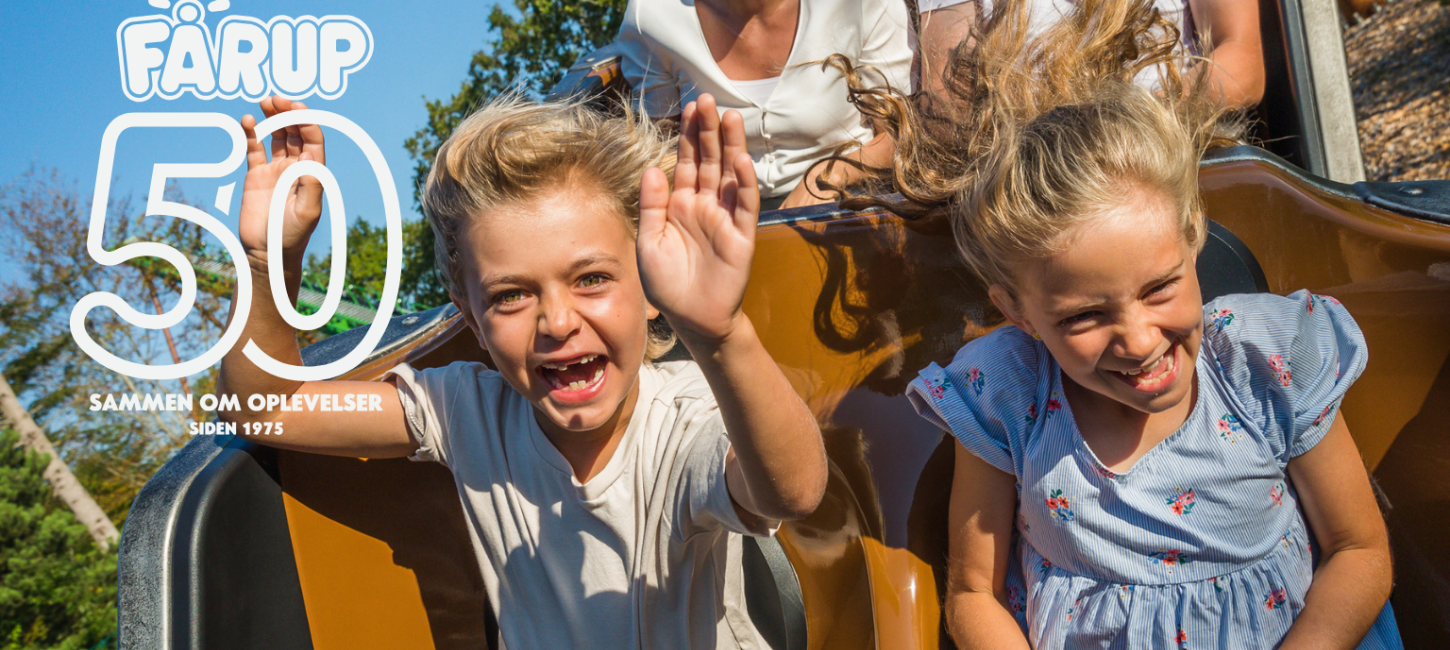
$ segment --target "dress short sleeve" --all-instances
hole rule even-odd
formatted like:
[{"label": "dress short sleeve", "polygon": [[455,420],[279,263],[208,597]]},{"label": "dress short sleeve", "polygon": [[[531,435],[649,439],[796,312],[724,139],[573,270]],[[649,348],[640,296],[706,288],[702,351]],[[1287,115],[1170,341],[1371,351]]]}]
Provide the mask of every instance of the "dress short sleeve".
[{"label": "dress short sleeve", "polygon": [[973,341],[962,348],[946,368],[931,363],[907,388],[907,397],[920,415],[955,436],[966,449],[1003,472],[1019,476],[1020,464],[1019,453],[1029,426],[1037,421],[1035,412],[1041,372],[1040,360],[1044,352],[1040,345],[1020,329],[1008,325]]},{"label": "dress short sleeve", "polygon": [[1229,295],[1205,305],[1205,348],[1214,355],[1217,367],[1248,416],[1254,418],[1283,465],[1314,447],[1329,430],[1345,393],[1362,372],[1368,359],[1364,336],[1348,311],[1336,299],[1302,290],[1284,297],[1268,294]]}]

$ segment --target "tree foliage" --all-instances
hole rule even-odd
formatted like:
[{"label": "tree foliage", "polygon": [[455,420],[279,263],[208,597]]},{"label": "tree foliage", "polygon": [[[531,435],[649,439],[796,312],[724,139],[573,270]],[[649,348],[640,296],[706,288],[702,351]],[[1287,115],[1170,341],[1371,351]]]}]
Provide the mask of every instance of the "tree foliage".
[{"label": "tree foliage", "polygon": [[[170,309],[179,297],[179,279],[166,263],[104,266],[89,258],[86,248],[90,203],[86,194],[55,171],[32,170],[0,189],[0,235],[16,273],[0,279],[0,367],[25,406],[80,481],[114,521],[122,521],[137,490],[187,438],[186,421],[209,416],[202,413],[150,412],[90,412],[90,393],[182,393],[180,382],[137,379],[110,371],[83,354],[72,339],[69,327],[70,311],[82,296],[97,291],[116,293],[138,310]],[[183,220],[142,217],[129,199],[115,198],[108,207],[103,245],[112,249],[129,240],[163,242],[183,251],[200,251],[205,243],[200,229]],[[97,309],[87,318],[87,329],[99,344],[121,357],[149,363],[171,362],[171,347],[162,332],[136,328],[106,309]],[[180,359],[191,359],[216,343],[227,316],[229,296],[199,290],[190,316],[170,331]],[[189,379],[187,388],[195,395],[215,390],[215,369]]]},{"label": "tree foliage", "polygon": [[[447,100],[427,101],[428,124],[405,143],[414,161],[415,202],[426,178],[438,148],[473,109],[503,94],[514,91],[537,99],[545,95],[560,79],[577,58],[612,41],[620,28],[626,0],[514,0],[515,14],[495,5],[491,15],[488,47],[474,54],[459,92]],[[414,245],[406,250],[404,283],[423,304],[439,305],[449,301],[446,291],[437,278],[433,255],[433,231],[425,227]]]},{"label": "tree foliage", "polygon": [[53,497],[42,475],[49,458],[18,447],[19,436],[11,430],[0,431],[0,648],[11,650],[47,648],[81,650],[94,647],[117,629],[116,576],[117,557],[113,551],[101,551],[69,511]]},{"label": "tree foliage", "polygon": [[[346,231],[346,280],[349,287],[372,297],[380,296],[385,285],[387,246],[386,229],[358,218]],[[310,254],[305,265],[303,278],[305,282],[325,288],[330,280],[331,253],[323,256]],[[400,284],[399,299],[406,308],[419,309],[434,307],[441,303],[419,302],[415,294],[416,283],[409,284],[406,264],[405,263]],[[418,240],[429,227],[426,221],[404,221],[401,235],[405,253],[418,245]]]},{"label": "tree foliage", "polygon": [[[358,218],[346,231],[346,258],[344,300],[377,310],[386,280],[387,242],[387,230]],[[315,291],[325,293],[330,285],[330,275],[332,256],[331,252],[321,256],[309,253],[303,271],[304,288],[310,285]],[[401,280],[393,315],[431,308],[438,304],[419,300],[416,294],[417,284],[409,281],[409,268],[406,262],[400,275]],[[334,316],[332,324],[319,330],[297,333],[298,344],[303,347],[327,338],[331,325],[344,329],[357,325],[339,316]],[[425,220],[403,222],[401,236],[404,253],[415,246],[418,239],[429,227]],[[311,308],[298,306],[301,313],[313,313]]]},{"label": "tree foliage", "polygon": [[[91,209],[87,194],[55,170],[34,169],[0,188],[0,240],[6,241],[6,259],[14,273],[0,279],[0,369],[34,420],[45,432],[78,480],[119,526],[137,492],[177,449],[189,440],[188,422],[209,420],[213,414],[199,410],[189,413],[145,411],[90,411],[90,394],[183,393],[182,382],[139,379],[112,372],[89,358],[75,344],[69,328],[70,311],[83,295],[97,291],[115,292],[140,311],[170,310],[180,297],[180,276],[165,262],[150,257],[107,268],[93,261],[85,249]],[[171,341],[160,331],[142,329],[125,322],[108,309],[92,310],[86,328],[102,347],[119,356],[145,363],[172,363],[172,344],[181,360],[194,358],[218,342],[227,319],[234,281],[198,271],[198,289],[190,316],[170,329]],[[133,201],[119,196],[109,204],[103,245],[110,250],[128,241],[162,242],[194,258],[218,249],[196,225],[179,219],[141,216]],[[385,277],[386,231],[360,219],[348,227],[347,283],[380,295]],[[215,392],[216,368],[186,378],[185,389],[195,396]],[[309,277],[325,288],[330,258],[308,260]],[[406,250],[428,226],[424,222],[404,223],[403,241]],[[303,345],[326,337],[318,333],[298,333]],[[167,200],[180,201],[178,194],[169,191]],[[411,299],[404,286],[402,301]]]}]

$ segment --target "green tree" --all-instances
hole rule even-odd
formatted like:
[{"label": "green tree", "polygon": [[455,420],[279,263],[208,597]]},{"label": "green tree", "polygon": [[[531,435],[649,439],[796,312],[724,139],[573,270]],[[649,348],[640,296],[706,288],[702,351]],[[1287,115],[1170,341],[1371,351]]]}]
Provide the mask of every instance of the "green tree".
[{"label": "green tree", "polygon": [[[507,92],[519,92],[539,99],[553,87],[578,57],[613,41],[619,29],[626,4],[625,0],[513,0],[517,16],[495,5],[491,15],[488,47],[474,54],[460,91],[448,100],[427,101],[428,123],[404,144],[414,160],[415,203],[438,148],[473,109]],[[436,274],[433,252],[434,238],[431,229],[424,226],[414,244],[406,248],[403,287],[423,305],[437,306],[450,299]]]},{"label": "green tree", "polygon": [[53,496],[42,475],[50,458],[19,447],[19,435],[7,429],[0,432],[0,649],[9,650],[44,648],[83,650],[96,645],[117,630],[116,581],[117,558],[114,552],[102,550],[93,542],[84,526]]},{"label": "green tree", "polygon": [[[350,288],[356,288],[374,296],[381,294],[385,281],[387,244],[385,228],[376,227],[362,219],[358,219],[346,230],[346,277]],[[304,272],[304,281],[324,288],[328,284],[332,257],[330,253],[323,256],[309,253]]]},{"label": "green tree", "polygon": [[[344,299],[376,310],[386,279],[387,242],[386,229],[357,218],[346,230],[346,263]],[[443,303],[421,299],[416,293],[416,283],[409,283],[409,265],[405,260],[394,315],[431,308]],[[330,252],[324,255],[309,254],[304,267],[303,280],[315,290],[325,293],[329,285],[332,256]],[[430,230],[425,220],[404,221],[402,229],[402,241],[405,254],[417,246],[422,233]],[[325,339],[328,334],[322,330],[298,333],[299,343],[304,346]]]},{"label": "green tree", "polygon": [[[68,328],[71,309],[83,295],[98,291],[116,293],[137,309],[155,312],[174,306],[180,291],[179,278],[168,264],[146,257],[155,264],[102,266],[91,260],[86,248],[90,209],[89,194],[53,170],[34,169],[0,188],[0,236],[16,272],[0,278],[0,368],[22,404],[84,487],[116,523],[122,522],[137,491],[186,440],[186,421],[208,417],[204,412],[90,412],[90,394],[209,392],[214,390],[214,369],[189,378],[184,390],[181,382],[138,379],[110,371],[81,353]],[[217,342],[229,306],[227,297],[208,290],[204,274],[198,274],[199,289],[192,313],[167,336],[162,331],[138,329],[107,309],[95,309],[87,319],[87,329],[102,347],[122,357],[147,362],[170,361],[173,346],[181,359],[190,359]],[[199,251],[205,245],[201,229],[180,219],[139,216],[140,210],[126,197],[111,198],[102,244],[111,249],[130,240],[163,242],[183,251]]]}]

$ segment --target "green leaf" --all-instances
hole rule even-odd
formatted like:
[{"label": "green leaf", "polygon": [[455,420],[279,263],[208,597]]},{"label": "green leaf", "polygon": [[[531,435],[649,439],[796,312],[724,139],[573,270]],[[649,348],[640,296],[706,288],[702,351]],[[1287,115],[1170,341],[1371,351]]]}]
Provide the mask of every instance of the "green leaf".
[{"label": "green leaf", "polygon": [[115,551],[101,551],[72,513],[54,498],[42,475],[49,458],[18,446],[19,436],[11,430],[0,431],[0,631],[3,648],[57,648],[81,650],[91,648],[111,635],[117,627]]},{"label": "green leaf", "polygon": [[[438,148],[452,133],[453,129],[477,107],[506,93],[517,92],[536,99],[541,98],[556,84],[577,58],[611,42],[621,26],[626,0],[515,0],[513,14],[496,5],[489,16],[490,30],[486,48],[474,54],[459,92],[447,100],[426,101],[427,125],[404,143],[414,162],[415,204],[421,208],[420,194]],[[442,305],[450,299],[434,262],[434,235],[426,223],[405,248],[404,292],[412,297],[421,307]]]}]

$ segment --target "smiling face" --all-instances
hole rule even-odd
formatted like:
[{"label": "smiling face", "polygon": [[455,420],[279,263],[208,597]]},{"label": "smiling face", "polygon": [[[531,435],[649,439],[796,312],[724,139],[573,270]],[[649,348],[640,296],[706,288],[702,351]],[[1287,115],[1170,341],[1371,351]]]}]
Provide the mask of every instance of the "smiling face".
[{"label": "smiling face", "polygon": [[613,209],[617,202],[595,190],[564,187],[523,201],[507,203],[488,209],[460,234],[460,285],[467,295],[455,297],[466,320],[504,378],[541,412],[540,425],[549,433],[607,433],[626,423],[647,341],[648,319],[657,314],[647,303],[637,270],[634,238],[622,217]]},{"label": "smiling face", "polygon": [[1139,190],[1067,233],[1065,251],[1017,267],[1017,301],[998,285],[990,289],[993,300],[1018,327],[1040,336],[1068,378],[1097,398],[1105,398],[1146,414],[1160,413],[1183,403],[1192,390],[1194,366],[1202,336],[1202,301],[1194,266],[1196,254],[1179,233],[1174,205],[1159,193]]}]

